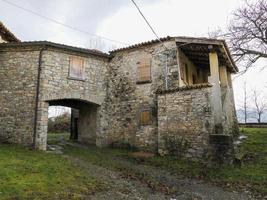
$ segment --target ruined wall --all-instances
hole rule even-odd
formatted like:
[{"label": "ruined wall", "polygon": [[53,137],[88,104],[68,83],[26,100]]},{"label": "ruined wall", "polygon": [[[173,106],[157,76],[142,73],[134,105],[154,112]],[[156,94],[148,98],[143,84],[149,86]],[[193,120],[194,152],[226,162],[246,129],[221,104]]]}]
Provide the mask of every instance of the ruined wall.
[{"label": "ruined wall", "polygon": [[39,49],[31,49],[31,51],[28,49],[6,48],[2,47],[0,50],[0,108],[0,138],[7,139],[8,137],[8,141],[13,143],[32,144],[33,140],[32,141],[34,118],[35,98],[37,77],[37,73],[39,53]]},{"label": "ruined wall", "polygon": [[[80,112],[80,116],[86,115],[85,110],[94,110],[94,115],[95,119],[89,114],[94,124],[98,121],[96,125],[92,125],[87,120],[88,126],[87,134],[94,134],[90,136],[86,136],[86,129],[81,125],[82,138],[90,138],[94,135],[96,143],[102,143],[102,141],[97,141],[104,139],[103,133],[104,121],[102,117],[103,110],[101,106],[104,100],[106,93],[106,75],[108,59],[100,57],[88,55],[88,54],[77,53],[69,51],[60,51],[56,49],[50,48],[43,52],[42,61],[42,71],[40,81],[40,97],[38,117],[38,123],[37,142],[41,149],[46,149],[46,138],[48,114],[48,102],[54,100],[61,100],[68,99],[77,100],[77,105],[79,105],[79,101],[84,101],[90,104],[88,109],[83,107],[78,109],[84,110]],[[85,80],[80,80],[69,77],[70,59],[74,55],[84,59],[85,73]],[[98,108],[98,113],[95,112]],[[84,122],[79,123],[84,125]]]},{"label": "ruined wall", "polygon": [[214,125],[213,122],[213,114],[210,107],[211,89],[210,85],[198,85],[196,86],[186,87],[171,91],[164,91],[158,94],[158,126],[159,148],[159,153],[162,154],[175,153],[180,154],[177,156],[184,156],[195,159],[200,158],[205,155],[209,145],[209,136],[212,131]]},{"label": "ruined wall", "polygon": [[[108,143],[117,145],[124,144],[129,144],[144,149],[154,151],[157,149],[157,100],[155,92],[158,88],[165,87],[164,77],[166,60],[166,55],[164,55],[164,48],[161,43],[152,45],[141,48],[113,53],[114,57],[109,64],[109,78],[106,103],[108,107],[106,110],[108,110],[109,121],[108,138]],[[165,44],[170,50],[171,48],[168,58],[168,63],[169,69],[167,73],[168,75],[168,87],[178,87],[178,70],[176,52],[176,46],[175,41],[165,42]],[[143,57],[149,57],[151,60],[151,82],[142,84],[137,84],[137,64]],[[140,126],[140,116],[142,109],[150,109],[152,117],[150,125]]]}]

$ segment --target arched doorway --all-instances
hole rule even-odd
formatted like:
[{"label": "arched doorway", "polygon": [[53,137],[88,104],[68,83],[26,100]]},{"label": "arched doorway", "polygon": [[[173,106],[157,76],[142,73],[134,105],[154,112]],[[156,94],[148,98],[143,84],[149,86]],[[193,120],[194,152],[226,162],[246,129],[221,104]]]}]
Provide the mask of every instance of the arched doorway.
[{"label": "arched doorway", "polygon": [[48,116],[48,112],[49,106],[62,106],[71,108],[72,112],[71,123],[71,133],[70,137],[75,140],[81,143],[93,145],[96,145],[97,120],[97,116],[99,105],[84,100],[78,99],[51,99],[53,100],[48,100],[42,103],[42,108],[39,113],[39,117],[40,121],[37,125],[37,132],[35,145],[35,149],[46,150],[47,144]]}]

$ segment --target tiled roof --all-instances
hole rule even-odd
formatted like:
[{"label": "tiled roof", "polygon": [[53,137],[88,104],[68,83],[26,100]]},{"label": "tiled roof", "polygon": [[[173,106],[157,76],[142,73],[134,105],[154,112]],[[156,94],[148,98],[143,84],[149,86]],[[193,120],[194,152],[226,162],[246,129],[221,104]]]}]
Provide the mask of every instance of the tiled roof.
[{"label": "tiled roof", "polygon": [[197,84],[184,86],[170,89],[165,90],[163,89],[159,89],[155,92],[158,94],[162,94],[173,93],[175,92],[187,90],[198,89],[210,87],[211,87],[213,86],[209,83],[204,83],[200,84]]},{"label": "tiled roof", "polygon": [[93,49],[89,49],[77,47],[61,44],[51,42],[47,41],[31,41],[27,42],[23,42],[17,43],[10,42],[12,43],[4,43],[0,44],[0,46],[5,47],[19,47],[36,46],[44,46],[58,48],[73,51],[82,53],[89,54],[97,56],[109,58],[111,57],[110,55],[105,53],[98,50]]},{"label": "tiled roof", "polygon": [[0,20],[0,34],[4,40],[7,40],[9,42],[20,42],[20,40],[10,31],[8,29]]},{"label": "tiled roof", "polygon": [[175,38],[173,37],[168,36],[166,37],[160,38],[160,41],[158,39],[154,40],[152,40],[136,44],[121,48],[110,51],[111,54],[117,52],[121,51],[126,50],[132,49],[145,46],[148,45],[159,43],[161,40],[161,42],[170,41],[168,40],[172,40]]},{"label": "tiled roof", "polygon": [[184,46],[189,46],[194,44],[200,46],[204,45],[206,46],[211,45],[220,46],[224,48],[225,49],[225,53],[227,56],[227,60],[228,58],[230,63],[231,62],[233,72],[238,72],[238,69],[231,55],[228,47],[225,41],[226,40],[218,39],[214,39],[203,37],[192,37],[182,36],[172,37],[169,36],[165,37],[159,39],[161,40],[153,40],[145,42],[140,43],[126,47],[121,48],[110,51],[110,53],[111,55],[118,52],[128,50],[135,49],[149,45],[158,43],[172,40],[176,42],[179,47],[180,45],[183,49]]}]

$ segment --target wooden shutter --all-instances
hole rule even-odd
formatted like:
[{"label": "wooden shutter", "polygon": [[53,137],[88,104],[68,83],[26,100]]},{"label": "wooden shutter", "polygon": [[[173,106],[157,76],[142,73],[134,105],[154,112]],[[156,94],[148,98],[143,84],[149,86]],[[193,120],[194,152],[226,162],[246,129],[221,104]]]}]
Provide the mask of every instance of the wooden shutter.
[{"label": "wooden shutter", "polygon": [[146,58],[144,59],[142,59],[139,63],[138,61],[137,72],[137,77],[138,75],[137,80],[138,82],[142,82],[151,81],[151,66],[150,59]]},{"label": "wooden shutter", "polygon": [[141,111],[141,115],[140,118],[141,116],[140,122],[142,126],[151,124],[151,111],[149,110],[143,110],[145,111]]},{"label": "wooden shutter", "polygon": [[73,78],[82,79],[86,78],[85,77],[85,75],[84,60],[82,58],[78,57],[71,57],[70,59],[70,63],[69,76]]}]

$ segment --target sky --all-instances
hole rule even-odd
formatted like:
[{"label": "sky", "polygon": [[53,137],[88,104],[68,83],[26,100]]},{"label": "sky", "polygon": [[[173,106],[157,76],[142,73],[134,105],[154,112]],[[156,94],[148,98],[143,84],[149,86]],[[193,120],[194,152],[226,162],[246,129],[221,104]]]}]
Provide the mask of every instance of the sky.
[{"label": "sky", "polygon": [[[44,40],[76,46],[88,48],[99,48],[107,51],[115,48],[148,40],[155,39],[155,37],[143,20],[130,0],[0,0],[0,5],[1,21],[19,38],[23,41]],[[243,4],[243,0],[157,0],[135,0],[152,26],[160,37],[171,36],[184,36],[203,37],[208,36],[208,32],[214,31],[219,28],[225,29],[230,22],[234,10]],[[254,88],[261,92],[267,97],[267,68],[262,70],[262,66],[267,65],[267,60],[262,60],[257,63],[255,68],[250,70],[244,75],[234,77],[233,81],[236,105],[238,109],[243,102],[243,87],[245,80],[247,83],[247,88],[249,95]],[[19,6],[33,11],[39,15],[41,15],[82,31],[77,31],[58,24],[11,5],[10,3],[15,4]],[[101,39],[91,35],[98,35],[112,40]]]}]

